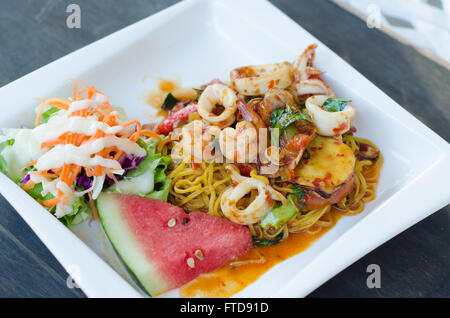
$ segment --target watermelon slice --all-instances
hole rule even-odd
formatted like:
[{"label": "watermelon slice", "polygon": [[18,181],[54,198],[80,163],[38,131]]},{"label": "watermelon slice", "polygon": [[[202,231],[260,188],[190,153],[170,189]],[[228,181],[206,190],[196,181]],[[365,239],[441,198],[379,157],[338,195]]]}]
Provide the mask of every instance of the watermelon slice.
[{"label": "watermelon slice", "polygon": [[151,295],[157,295],[174,288],[180,287],[203,273],[209,272],[218,268],[228,261],[245,253],[252,247],[252,237],[248,228],[234,223],[228,220],[199,212],[185,213],[183,209],[166,202],[134,195],[111,193],[102,193],[97,199],[96,204],[100,218],[106,233],[121,258],[147,292]]}]

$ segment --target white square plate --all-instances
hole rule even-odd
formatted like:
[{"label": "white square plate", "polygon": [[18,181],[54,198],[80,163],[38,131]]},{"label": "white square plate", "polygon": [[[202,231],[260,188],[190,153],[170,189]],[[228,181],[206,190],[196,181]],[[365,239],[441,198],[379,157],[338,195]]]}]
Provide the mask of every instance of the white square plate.
[{"label": "white square plate", "polygon": [[[130,117],[146,121],[144,116],[151,116],[141,95],[155,87],[158,77],[181,78],[183,86],[199,85],[218,77],[226,81],[231,69],[239,66],[293,60],[311,43],[318,43],[316,66],[327,73],[324,78],[339,96],[351,98],[359,111],[355,122],[359,136],[369,138],[380,147],[385,159],[376,199],[359,215],[341,219],[337,225],[306,251],[278,264],[236,296],[257,297],[296,297],[306,295],[350,264],[395,235],[449,203],[450,145],[403,109],[344,61],[268,2],[255,0],[230,0],[224,1],[191,0],[183,2],[128,27],[44,67],[0,89],[2,108],[0,127],[17,127],[21,124],[31,124],[34,116],[35,97],[70,96],[72,83],[64,80],[76,78],[96,86],[110,96],[113,105],[124,106]],[[0,175],[0,190],[65,268],[72,273],[85,293],[92,297],[138,297],[144,294],[135,288],[106,240],[99,224],[88,226],[86,222],[70,231],[4,175]],[[177,291],[172,291],[164,296],[178,296]]]}]

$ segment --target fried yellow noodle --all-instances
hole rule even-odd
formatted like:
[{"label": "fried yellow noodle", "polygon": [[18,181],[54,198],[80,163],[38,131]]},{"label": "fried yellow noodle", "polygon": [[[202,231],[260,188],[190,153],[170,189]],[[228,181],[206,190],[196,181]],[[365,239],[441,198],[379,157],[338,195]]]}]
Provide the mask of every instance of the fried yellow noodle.
[{"label": "fried yellow noodle", "polygon": [[[329,212],[334,208],[346,215],[354,215],[359,213],[363,210],[366,203],[374,199],[378,177],[379,167],[382,163],[381,154],[376,161],[357,159],[355,164],[353,189],[347,196],[335,205],[328,205],[318,209],[298,212],[289,222],[280,228],[274,233],[270,233],[256,223],[248,226],[253,236],[258,239],[274,240],[279,236],[283,240],[287,238],[290,233],[297,233],[305,231],[311,234],[315,234],[328,227],[333,225],[333,214]],[[178,163],[173,163],[169,168],[169,177],[172,181],[169,198],[170,202],[188,211],[200,211],[217,216],[223,217],[220,205],[221,196],[233,183],[223,164],[202,162],[201,164],[192,164],[186,159]],[[293,192],[292,186],[284,186],[275,178],[268,178],[258,175],[253,170],[249,176],[271,185],[274,189],[286,196]],[[374,146],[370,141],[347,134],[343,136],[343,140],[356,155],[359,149],[358,142],[363,142]],[[170,153],[173,144],[169,137],[165,137],[158,146],[158,151],[165,155]],[[250,204],[258,193],[253,190],[248,195],[238,202],[238,206],[244,208]]]}]

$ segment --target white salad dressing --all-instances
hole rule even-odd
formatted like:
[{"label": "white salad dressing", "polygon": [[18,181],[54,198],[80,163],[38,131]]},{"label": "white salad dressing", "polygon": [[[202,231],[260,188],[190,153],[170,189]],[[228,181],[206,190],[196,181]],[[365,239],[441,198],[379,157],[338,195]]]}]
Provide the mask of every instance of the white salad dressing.
[{"label": "white salad dressing", "polygon": [[109,97],[105,95],[98,93],[97,93],[95,97],[95,101],[102,103],[110,102],[109,101]]},{"label": "white salad dressing", "polygon": [[82,134],[89,136],[94,135],[99,130],[103,131],[106,134],[115,134],[121,132],[123,128],[122,126],[116,126],[112,127],[102,122],[98,121],[95,116],[85,117],[76,116],[68,117],[65,114],[60,116],[61,115],[52,116],[47,123],[40,125],[33,129],[33,134],[35,134],[35,138],[41,143],[57,138],[67,132]]},{"label": "white salad dressing", "polygon": [[136,156],[141,157],[146,155],[146,151],[133,142],[128,139],[114,136],[107,136],[86,143],[78,147],[71,144],[61,145],[57,145],[41,156],[37,161],[35,166],[39,171],[59,168],[66,164],[75,164],[81,166],[92,166],[101,165],[112,170],[116,173],[122,171],[119,161],[104,158],[95,154],[106,148],[115,146],[120,150],[128,154],[132,154]]},{"label": "white salad dressing", "polygon": [[[120,125],[112,126],[98,120],[96,116],[84,117],[70,115],[77,111],[101,106],[110,99],[106,95],[96,94],[95,100],[82,100],[72,102],[68,110],[62,110],[54,114],[47,123],[42,124],[31,130],[27,130],[34,141],[33,158],[37,160],[33,167],[40,171],[62,168],[64,164],[73,164],[85,167],[103,166],[115,174],[121,175],[125,172],[117,160],[104,158],[96,154],[105,148],[114,147],[127,154],[142,157],[146,155],[146,151],[137,144],[126,137],[120,138],[120,136],[129,134],[130,126],[124,128]],[[63,200],[56,205],[55,216],[59,218],[72,212],[72,206],[77,198],[92,191],[92,198],[96,199],[102,190],[106,175],[94,176],[91,188],[78,192],[73,187],[59,180],[41,176],[31,172],[30,179],[34,184],[42,184],[43,190],[41,194],[44,196],[50,193],[56,198],[60,190],[63,194]],[[82,134],[89,136],[93,135],[99,130],[103,131],[107,136],[86,142],[78,147],[72,144],[58,144],[51,148],[40,149],[43,142],[55,139],[67,132]]]},{"label": "white salad dressing", "polygon": [[104,103],[109,101],[109,97],[106,96],[101,94],[97,94],[94,100],[85,100],[75,101],[71,103],[69,108],[66,112],[68,116],[74,112],[82,110],[89,108],[96,108],[103,105]]}]

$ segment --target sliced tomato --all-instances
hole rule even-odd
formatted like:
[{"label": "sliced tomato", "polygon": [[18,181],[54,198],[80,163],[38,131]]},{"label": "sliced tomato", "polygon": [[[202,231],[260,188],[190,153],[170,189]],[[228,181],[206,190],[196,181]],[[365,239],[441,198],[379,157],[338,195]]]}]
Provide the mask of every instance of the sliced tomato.
[{"label": "sliced tomato", "polygon": [[241,175],[248,177],[250,176],[250,172],[254,169],[252,167],[247,164],[239,163],[235,163],[235,165],[239,168]]},{"label": "sliced tomato", "polygon": [[341,200],[352,191],[353,185],[353,173],[351,177],[346,180],[339,189],[332,194],[329,198],[324,198],[315,192],[313,191],[308,191],[304,198],[307,210],[312,210],[321,208],[327,205],[338,203]]}]

